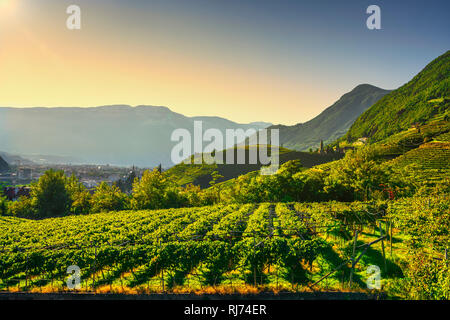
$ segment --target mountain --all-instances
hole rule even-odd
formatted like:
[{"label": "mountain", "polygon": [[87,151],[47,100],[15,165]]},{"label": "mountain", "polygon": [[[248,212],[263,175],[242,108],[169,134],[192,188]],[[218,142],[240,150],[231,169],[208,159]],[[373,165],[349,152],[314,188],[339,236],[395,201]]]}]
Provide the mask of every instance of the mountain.
[{"label": "mountain", "polygon": [[28,159],[25,158],[18,155],[15,155],[8,153],[0,151],[0,157],[4,159],[8,164],[13,165],[21,164],[22,165],[32,165],[36,163],[34,163]]},{"label": "mountain", "polygon": [[4,172],[9,170],[9,166],[7,162],[0,156],[0,172]]},{"label": "mountain", "polygon": [[345,94],[331,106],[326,109],[316,117],[309,121],[292,126],[277,125],[269,127],[271,129],[279,129],[280,143],[285,147],[297,150],[305,150],[319,148],[321,139],[326,144],[336,140],[344,135],[356,119],[360,115],[390,91],[386,90],[367,84],[357,85],[352,91]]},{"label": "mountain", "polygon": [[241,128],[245,130],[252,128],[259,130],[271,124],[263,123],[240,124],[218,117],[187,117],[181,114],[173,112],[168,107],[148,106],[142,106],[132,107],[124,105],[115,105],[89,108],[66,107],[62,108],[0,108],[0,150],[10,153],[22,155],[47,155],[46,159],[70,159],[80,163],[90,163],[150,167],[161,163],[164,167],[173,166],[170,155],[172,148],[179,142],[170,140],[172,132],[176,129],[183,128],[188,130],[193,138],[194,121],[203,121],[203,130],[214,128],[219,129],[225,137],[225,130]]},{"label": "mountain", "polygon": [[434,60],[430,63],[418,74],[410,81],[396,90],[385,96],[361,115],[351,127],[345,137],[346,140],[351,142],[361,137],[369,137],[371,142],[379,141],[401,131],[409,129],[413,124],[418,125],[424,124],[437,115],[448,116],[450,103],[450,51],[447,52]]}]

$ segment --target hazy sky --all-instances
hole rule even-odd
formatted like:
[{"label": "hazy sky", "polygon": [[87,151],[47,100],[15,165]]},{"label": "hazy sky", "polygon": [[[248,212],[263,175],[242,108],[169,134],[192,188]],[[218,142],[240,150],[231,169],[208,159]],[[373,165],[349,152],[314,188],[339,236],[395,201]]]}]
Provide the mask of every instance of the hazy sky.
[{"label": "hazy sky", "polygon": [[[256,0],[122,0],[0,0],[0,106],[92,106],[113,104],[148,105],[163,105],[184,115],[217,115],[239,122],[261,121],[288,124],[308,121],[360,83],[368,83],[387,89],[394,89],[408,81],[429,62],[449,49],[450,1],[410,1],[350,0],[346,1]],[[366,26],[366,7],[374,3],[381,7],[382,30],[368,30]],[[66,29],[66,7],[74,3],[81,7],[82,30]]]}]

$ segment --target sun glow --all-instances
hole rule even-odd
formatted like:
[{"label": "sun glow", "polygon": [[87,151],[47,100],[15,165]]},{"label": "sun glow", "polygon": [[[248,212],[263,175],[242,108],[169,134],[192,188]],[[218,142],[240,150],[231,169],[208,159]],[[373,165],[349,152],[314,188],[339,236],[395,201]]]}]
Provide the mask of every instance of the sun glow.
[{"label": "sun glow", "polygon": [[17,5],[18,0],[0,0],[0,13],[2,14],[6,13],[7,14],[14,12]]}]

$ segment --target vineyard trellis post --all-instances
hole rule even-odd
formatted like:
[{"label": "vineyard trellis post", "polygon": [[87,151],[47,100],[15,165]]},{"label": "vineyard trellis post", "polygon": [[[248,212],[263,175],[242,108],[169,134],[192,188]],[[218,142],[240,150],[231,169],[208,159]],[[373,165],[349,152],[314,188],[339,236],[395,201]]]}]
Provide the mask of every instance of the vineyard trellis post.
[{"label": "vineyard trellis post", "polygon": [[25,290],[27,290],[28,286],[28,250],[26,253],[26,267],[25,282]]},{"label": "vineyard trellis post", "polygon": [[[384,271],[387,272],[387,266],[385,252],[384,244],[384,240],[381,240],[381,244],[383,257],[384,263]],[[383,233],[381,220],[379,223],[380,237],[383,237]]]},{"label": "vineyard trellis post", "polygon": [[349,284],[350,290],[352,286],[352,280],[355,267],[354,260],[355,262],[355,257],[356,247],[358,236],[358,230],[355,230],[355,233],[353,246],[352,257],[351,262],[352,260],[352,266],[350,274]]},{"label": "vineyard trellis post", "polygon": [[[85,244],[84,246],[82,242],[82,248],[84,248],[83,252],[85,264],[88,260],[88,253],[86,249],[86,245]],[[88,277],[84,277],[85,279],[85,290],[88,291]]]},{"label": "vineyard trellis post", "polygon": [[392,260],[393,258],[393,251],[392,253],[393,245],[393,236],[392,223],[392,219],[389,219],[390,223],[389,228],[389,232],[390,248],[390,254]]},{"label": "vineyard trellis post", "polygon": [[95,293],[95,276],[97,264],[97,247],[94,243],[94,264],[93,277],[92,289]]},{"label": "vineyard trellis post", "polygon": [[255,258],[255,254],[256,246],[255,248],[256,240],[255,233],[253,230],[253,256],[254,268],[253,273],[254,271],[254,286],[256,287],[257,280],[256,279],[256,269]]},{"label": "vineyard trellis post", "polygon": [[[163,293],[165,292],[165,288],[164,271],[164,266],[162,266],[161,268],[161,272],[162,280],[161,278],[162,287],[162,291]],[[161,239],[158,238],[158,246],[160,253],[161,247]]]}]

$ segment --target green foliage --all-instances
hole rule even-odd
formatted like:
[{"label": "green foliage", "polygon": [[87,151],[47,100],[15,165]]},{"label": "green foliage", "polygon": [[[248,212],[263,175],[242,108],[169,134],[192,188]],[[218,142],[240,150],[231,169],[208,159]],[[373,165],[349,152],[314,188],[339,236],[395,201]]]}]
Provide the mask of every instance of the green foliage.
[{"label": "green foliage", "polygon": [[[31,220],[5,217],[0,218],[0,245],[7,253],[0,256],[0,289],[4,284],[3,279],[14,279],[24,274],[25,270],[36,279],[43,274],[64,278],[67,265],[78,264],[87,280],[92,279],[92,275],[114,270],[109,276],[116,278],[121,274],[131,272],[128,285],[137,286],[145,283],[164,269],[169,290],[172,285],[185,285],[187,274],[195,274],[202,285],[216,285],[227,281],[228,273],[239,274],[240,280],[249,284],[271,282],[269,271],[273,265],[283,280],[293,284],[310,284],[342,263],[351,256],[352,240],[348,235],[352,224],[365,223],[366,228],[360,235],[361,242],[373,224],[375,218],[382,218],[386,203],[351,203],[330,202],[326,203],[264,203],[260,205],[218,205],[209,207],[137,211],[126,211],[52,218],[35,221]],[[442,250],[448,242],[449,208],[448,197],[435,195],[431,198],[412,198],[388,202],[388,216],[399,230],[405,230],[408,253],[407,260],[402,262],[402,272],[395,271],[395,282],[403,284],[395,289],[405,297],[424,299],[448,299],[448,265],[432,257],[442,257]],[[371,248],[360,262],[364,267],[381,257],[381,252]],[[327,226],[327,241],[311,232],[311,225]],[[81,248],[84,244],[95,244],[95,249]],[[110,244],[130,243],[135,245],[120,247]],[[40,250],[44,246],[58,249],[52,250]],[[103,280],[99,279],[94,285],[101,285]],[[396,267],[389,260],[388,268]],[[355,274],[354,279],[357,284],[359,275]],[[399,235],[395,235],[395,242],[399,241]],[[303,220],[304,215],[308,215],[308,221]],[[26,252],[18,248],[29,248]],[[341,242],[340,250],[335,248]]]},{"label": "green foliage", "polygon": [[407,269],[407,295],[413,299],[417,299],[450,300],[450,266],[446,260],[436,260],[429,256],[419,253],[417,253],[411,256],[410,263]]},{"label": "green foliage", "polygon": [[371,154],[369,149],[365,148],[357,151],[351,151],[346,154],[345,158],[340,161],[338,165],[332,168],[330,173],[326,180],[325,192],[329,192],[334,195],[341,197],[340,200],[342,200],[350,198],[350,192],[354,192],[356,200],[368,200],[370,196],[369,193],[380,189],[382,184],[386,184],[389,180],[389,173],[381,166],[371,159]]},{"label": "green foliage", "polygon": [[6,197],[0,195],[0,216],[6,215],[8,212],[8,203]]},{"label": "green foliage", "polygon": [[450,238],[450,198],[448,193],[445,194],[439,193],[431,196],[423,197],[415,197],[401,200],[391,204],[388,212],[393,218],[396,225],[406,236],[405,244],[408,250],[408,255],[404,264],[404,268],[406,276],[403,287],[400,288],[401,293],[408,298],[419,299],[450,299],[450,273],[448,261],[445,261],[445,249],[449,250]]},{"label": "green foliage", "polygon": [[154,209],[179,207],[183,204],[179,194],[178,188],[176,186],[168,177],[160,172],[156,168],[152,171],[148,170],[144,172],[141,180],[135,180],[133,187],[133,192],[131,202],[131,207],[136,210],[149,209]]},{"label": "green foliage", "polygon": [[[187,164],[181,163],[171,168],[164,173],[169,179],[173,181],[178,185],[183,186],[191,183],[199,186],[202,188],[207,188],[211,186],[210,182],[214,180],[213,173],[215,172],[222,177],[217,177],[214,182],[215,185],[235,179],[243,175],[258,171],[264,165],[259,162],[256,164],[237,164],[237,159],[233,159],[233,164],[227,164],[224,160],[224,164]],[[301,152],[290,150],[282,147],[278,149],[280,165],[293,160],[299,160],[303,166],[309,168],[324,163],[336,160],[341,158],[343,154],[332,153],[328,154],[324,154]],[[249,155],[250,151],[259,153],[259,146],[245,146],[245,159],[249,160]],[[220,152],[226,159],[226,150]],[[239,152],[239,148],[234,149],[235,156]],[[271,149],[268,147],[268,153]]]},{"label": "green foliage", "polygon": [[59,171],[49,170],[44,173],[36,184],[32,186],[31,193],[32,203],[36,211],[37,216],[42,218],[44,217],[61,216],[66,214],[69,212],[71,203],[70,195],[66,187],[67,179],[63,171]]},{"label": "green foliage", "polygon": [[36,212],[34,203],[31,198],[23,197],[22,197],[17,200],[19,201],[11,202],[10,201],[9,206],[8,213],[12,215],[17,217],[32,218],[36,218]]},{"label": "green foliage", "polygon": [[9,208],[8,213],[15,216],[30,218],[45,218],[57,216],[62,216],[70,214],[86,214],[90,212],[91,208],[91,196],[82,183],[74,176],[67,178],[62,171],[49,170],[35,183],[30,186],[31,190],[30,197],[22,197],[17,201],[9,203]]},{"label": "green foliage", "polygon": [[70,196],[71,200],[71,205],[70,212],[74,214],[88,214],[91,210],[91,195],[83,184],[79,182],[77,178],[73,175],[67,179],[66,188]]},{"label": "green foliage", "polygon": [[122,210],[126,208],[127,199],[125,194],[123,194],[117,186],[111,186],[104,182],[102,182],[97,188],[91,200],[91,212],[93,213],[114,211],[118,211]]}]

